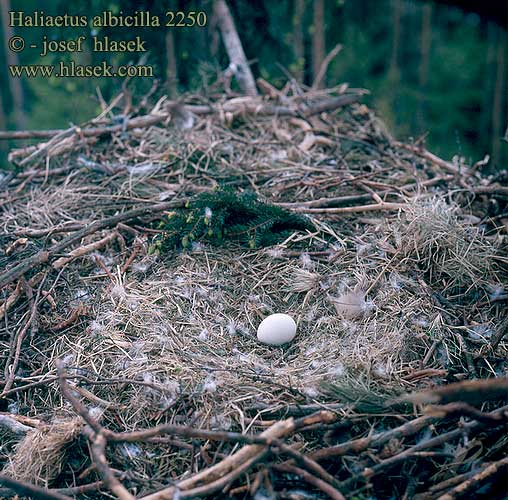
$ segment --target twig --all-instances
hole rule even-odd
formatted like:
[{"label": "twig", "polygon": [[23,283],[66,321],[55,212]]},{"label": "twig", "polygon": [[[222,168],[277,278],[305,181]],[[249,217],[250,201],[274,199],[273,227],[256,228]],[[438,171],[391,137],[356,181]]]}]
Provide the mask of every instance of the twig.
[{"label": "twig", "polygon": [[319,69],[316,77],[312,85],[311,89],[314,90],[318,89],[326,73],[328,67],[331,62],[338,54],[343,48],[342,44],[337,44],[327,55],[322,62]]},{"label": "twig", "polygon": [[140,240],[136,239],[132,253],[123,265],[120,271],[121,274],[124,274],[128,269],[136,257],[141,251],[142,246]]},{"label": "twig", "polygon": [[33,428],[25,425],[14,418],[10,415],[0,414],[0,428],[7,430],[15,434],[25,434],[33,429]]},{"label": "twig", "polygon": [[311,473],[315,474],[319,477],[324,481],[334,486],[338,486],[339,482],[320,465],[315,461],[309,457],[304,455],[298,451],[287,445],[282,444],[277,447],[281,450],[280,451],[288,455],[294,459],[298,464],[302,466]]},{"label": "twig", "polygon": [[63,494],[71,495],[75,496],[94,491],[101,489],[104,485],[104,481],[95,481],[95,482],[82,485],[78,486],[63,488],[59,488],[55,490],[49,490],[52,492]]},{"label": "twig", "polygon": [[395,399],[392,403],[407,402],[411,402],[417,404],[444,404],[457,401],[463,403],[478,404],[489,400],[504,399],[508,392],[508,377],[498,377],[482,380],[469,380],[453,383],[442,387],[438,387],[434,389],[412,393]]},{"label": "twig", "polygon": [[61,252],[66,248],[74,243],[79,242],[82,238],[98,231],[104,229],[114,226],[120,222],[124,222],[145,215],[160,212],[172,208],[180,207],[184,206],[186,200],[182,199],[150,205],[134,209],[128,211],[111,217],[96,221],[85,227],[75,233],[70,235],[46,250],[42,250],[32,256],[25,259],[7,271],[0,275],[0,289],[12,282],[34,267],[41,264],[48,262],[52,256]]},{"label": "twig", "polygon": [[[492,463],[482,470],[466,480],[445,494],[440,496],[437,500],[453,500],[480,488],[484,482],[503,471],[503,470],[508,468],[508,456],[498,461]],[[504,486],[507,486],[504,480]]]},{"label": "twig", "polygon": [[470,169],[464,165],[459,167],[438,157],[438,156],[432,153],[421,147],[403,143],[395,140],[392,144],[396,147],[407,150],[426,159],[447,171],[457,174],[461,173],[464,174],[470,174]]},{"label": "twig", "polygon": [[[258,98],[247,98],[240,102],[236,99],[227,101],[220,106],[206,105],[183,105],[183,110],[199,115],[205,115],[217,113],[221,110],[225,112],[238,113],[245,113],[266,116],[276,115],[281,116],[310,116],[351,104],[361,100],[362,94],[356,93],[354,94],[345,94],[337,97],[324,99],[318,102],[295,109],[288,107],[265,104]],[[170,115],[165,113],[145,115],[129,119],[126,124],[122,124],[102,127],[91,127],[81,129],[81,135],[86,138],[103,136],[138,128],[146,128],[166,121]],[[18,140],[36,138],[50,138],[71,131],[76,135],[77,128],[73,127],[69,129],[60,129],[33,131],[0,131],[0,140],[14,139]],[[165,104],[169,106],[176,103],[168,102]]]},{"label": "twig", "polygon": [[71,310],[71,312],[67,318],[61,321],[53,327],[50,327],[51,331],[57,332],[65,329],[74,324],[78,320],[80,316],[85,316],[88,312],[88,307],[84,306],[83,304],[79,304],[79,305]]},{"label": "twig", "polygon": [[422,416],[408,422],[396,428],[364,438],[355,439],[329,448],[324,448],[310,454],[309,457],[317,461],[324,460],[329,458],[341,456],[351,452],[358,453],[367,449],[381,446],[393,439],[399,439],[404,437],[408,437],[417,433],[437,421],[438,419],[427,416]]},{"label": "twig", "polygon": [[[208,468],[173,486],[147,496],[141,500],[163,500],[171,499],[178,489],[180,497],[208,494],[213,492],[229,483],[233,477],[237,477],[240,467],[243,472],[263,457],[267,453],[267,449],[264,445],[249,444],[212,467]],[[269,439],[272,443],[276,440],[288,435],[303,427],[319,422],[330,422],[338,418],[330,412],[319,412],[310,416],[295,420],[291,418],[277,422],[268,429],[261,433],[259,437]],[[201,488],[195,487],[202,482],[208,485]]]},{"label": "twig", "polygon": [[345,500],[345,497],[337,490],[332,486],[323,480],[318,478],[309,472],[305,470],[298,467],[287,464],[275,464],[270,467],[276,470],[283,472],[294,474],[300,477],[313,486],[317,488],[326,494],[334,500]]},{"label": "twig", "polygon": [[90,414],[88,410],[73,394],[66,380],[66,372],[63,364],[61,360],[56,361],[60,387],[62,394],[71,404],[76,411],[90,427],[88,431],[85,427],[85,432],[92,443],[91,450],[95,465],[105,484],[120,500],[136,500],[115,476],[108,464],[105,455],[105,450],[107,442],[105,435],[106,431],[94,417]]},{"label": "twig", "polygon": [[37,310],[42,288],[44,284],[46,276],[44,276],[41,281],[36,296],[31,299],[32,305],[29,317],[22,328],[15,336],[13,340],[15,348],[11,364],[11,355],[10,353],[5,364],[6,370],[6,381],[0,397],[4,397],[6,392],[10,390],[14,382],[15,375],[17,370],[23,341],[29,328],[31,328],[35,321],[37,316]]},{"label": "twig", "polygon": [[31,484],[17,480],[5,475],[0,474],[0,483],[19,494],[39,500],[73,500],[72,497]]},{"label": "twig", "polygon": [[[229,456],[217,464],[204,470],[177,484],[178,490],[186,490],[195,488],[198,484],[205,483],[211,483],[237,469],[240,465],[253,459],[256,459],[266,452],[266,446],[259,444],[250,444],[245,446],[235,453]],[[293,418],[289,418],[278,422],[271,427],[259,435],[262,438],[276,439],[289,434],[294,430],[295,422]],[[156,493],[143,497],[143,500],[158,500],[171,497],[166,497],[165,494],[174,493],[175,487],[171,486]]]},{"label": "twig", "polygon": [[[407,459],[424,450],[442,445],[459,437],[465,433],[477,431],[485,427],[482,422],[472,421],[464,424],[459,428],[450,431],[412,446],[401,452],[370,467],[365,468],[363,471],[340,483],[340,487],[347,490],[352,487],[359,481],[367,481],[372,477],[383,472],[392,467],[399,464]],[[508,405],[489,413],[492,415],[502,414],[508,410]],[[495,425],[490,424],[487,430],[492,430],[503,424]]]},{"label": "twig", "polygon": [[499,344],[508,333],[508,316],[506,316],[500,323],[497,328],[491,340],[491,345],[493,350],[496,350]]},{"label": "twig", "polygon": [[[0,320],[4,318],[5,315],[17,301],[20,298],[23,287],[22,286],[22,280],[20,280],[17,285],[15,289],[4,302],[0,307]],[[45,274],[41,272],[31,278],[28,282],[28,286],[32,288],[39,284],[42,279],[44,278]]]},{"label": "twig", "polygon": [[392,211],[403,210],[407,208],[407,204],[386,202],[374,204],[348,207],[326,208],[310,208],[299,206],[294,207],[294,211],[312,214],[339,214],[358,213],[374,211]]},{"label": "twig", "polygon": [[64,232],[72,232],[83,228],[87,224],[79,223],[66,223],[48,228],[43,229],[39,229],[25,228],[14,231],[15,236],[25,236],[35,238],[39,237],[43,237],[54,234]]},{"label": "twig", "polygon": [[443,405],[433,405],[426,408],[425,412],[431,416],[448,417],[466,416],[486,424],[498,425],[504,422],[508,422],[508,412],[505,412],[494,414],[483,412],[464,402],[456,402]]},{"label": "twig", "polygon": [[99,240],[75,249],[67,254],[68,256],[59,258],[53,262],[52,267],[55,269],[59,269],[73,260],[77,258],[92,252],[101,248],[105,246],[117,237],[117,233],[114,231],[103,238]]},{"label": "twig", "polygon": [[94,436],[89,436],[92,442],[91,448],[91,452],[97,471],[102,477],[106,486],[121,500],[135,500],[135,497],[131,494],[128,491],[117,478],[109,466],[106,459],[105,452],[107,441],[102,432],[92,435]]}]

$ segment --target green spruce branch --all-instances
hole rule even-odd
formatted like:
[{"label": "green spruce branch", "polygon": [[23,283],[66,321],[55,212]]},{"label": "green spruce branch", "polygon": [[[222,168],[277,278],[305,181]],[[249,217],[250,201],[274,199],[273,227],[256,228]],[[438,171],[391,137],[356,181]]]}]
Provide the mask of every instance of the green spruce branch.
[{"label": "green spruce branch", "polygon": [[220,189],[215,191],[200,194],[189,201],[185,209],[172,212],[159,223],[159,229],[163,230],[162,234],[156,237],[151,249],[154,252],[163,252],[175,249],[188,248],[199,242],[222,246],[226,241],[232,241],[244,247],[253,248],[268,246],[282,242],[294,231],[314,230],[313,226],[308,218],[271,204],[261,202],[253,192],[236,193],[229,189]]}]

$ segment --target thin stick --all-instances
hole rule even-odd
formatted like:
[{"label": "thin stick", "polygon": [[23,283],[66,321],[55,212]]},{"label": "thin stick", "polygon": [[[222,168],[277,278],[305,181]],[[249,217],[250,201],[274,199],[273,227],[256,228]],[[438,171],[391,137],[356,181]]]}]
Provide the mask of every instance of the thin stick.
[{"label": "thin stick", "polygon": [[30,269],[46,262],[55,254],[59,253],[66,248],[74,243],[79,242],[82,238],[98,231],[104,229],[114,226],[120,222],[124,222],[145,215],[160,212],[172,208],[185,206],[186,199],[182,199],[150,205],[134,209],[128,211],[111,217],[96,221],[85,227],[75,233],[70,235],[46,250],[42,250],[32,256],[25,259],[18,264],[7,271],[0,276],[0,289],[17,279]]},{"label": "thin stick", "polygon": [[309,208],[300,206],[294,207],[294,211],[312,214],[341,214],[358,213],[374,211],[395,211],[407,209],[407,204],[397,203],[383,202],[374,204],[348,207],[326,208]]},{"label": "thin stick", "polygon": [[503,470],[508,468],[508,456],[498,461],[492,463],[484,469],[469,478],[445,494],[440,496],[437,500],[455,500],[455,499],[480,488],[484,482],[503,471]]},{"label": "thin stick", "polygon": [[25,482],[20,481],[8,476],[1,474],[0,477],[0,483],[19,494],[39,500],[73,500],[72,497],[53,491]]},{"label": "thin stick", "polygon": [[319,88],[320,84],[326,73],[328,67],[331,62],[339,53],[343,48],[342,44],[337,44],[328,54],[323,61],[318,71],[318,73],[312,85],[311,90],[315,90]]},{"label": "thin stick", "polygon": [[321,479],[318,478],[309,472],[305,470],[298,467],[286,464],[276,464],[271,466],[272,468],[279,471],[284,472],[295,474],[303,479],[308,483],[317,488],[326,494],[334,500],[345,500],[345,498],[339,491],[329,484]]},{"label": "thin stick", "polygon": [[[288,107],[265,104],[257,98],[240,102],[234,100],[226,101],[221,107],[215,107],[211,105],[183,105],[183,110],[199,115],[207,115],[217,113],[221,110],[225,112],[238,113],[246,113],[264,116],[276,115],[281,116],[310,116],[351,104],[361,100],[362,94],[356,93],[354,94],[345,94],[337,97],[325,99],[312,105],[303,106],[300,110]],[[102,127],[93,127],[80,129],[81,134],[84,138],[103,136],[138,128],[146,128],[166,121],[170,115],[165,113],[145,115],[129,119],[126,124],[122,124]],[[76,135],[77,128],[72,127],[68,129],[60,129],[33,131],[0,131],[0,140],[13,139],[17,140],[37,138],[41,139],[54,137],[60,134],[64,134],[70,130]],[[174,102],[168,102],[167,106],[171,107]]]},{"label": "thin stick", "polygon": [[105,456],[105,452],[107,441],[105,435],[107,431],[100,424],[90,413],[86,407],[75,397],[66,380],[66,373],[62,360],[56,360],[60,387],[62,394],[71,404],[76,411],[91,428],[87,431],[85,427],[85,432],[92,443],[91,450],[92,456],[97,469],[108,488],[121,500],[136,500],[115,476],[108,464]]}]

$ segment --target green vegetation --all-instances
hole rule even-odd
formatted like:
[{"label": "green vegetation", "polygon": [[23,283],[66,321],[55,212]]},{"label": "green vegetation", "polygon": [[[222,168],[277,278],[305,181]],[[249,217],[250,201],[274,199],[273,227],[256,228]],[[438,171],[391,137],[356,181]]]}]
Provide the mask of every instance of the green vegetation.
[{"label": "green vegetation", "polygon": [[173,213],[159,223],[159,229],[163,229],[164,233],[156,238],[151,250],[155,252],[163,252],[177,248],[187,249],[198,243],[209,243],[215,245],[222,245],[226,240],[235,242],[242,246],[253,248],[273,245],[281,242],[289,236],[294,230],[314,230],[311,222],[305,217],[273,205],[259,201],[255,193],[249,192],[237,193],[228,189],[221,189],[210,193],[203,193],[197,196],[187,204],[187,208]]}]

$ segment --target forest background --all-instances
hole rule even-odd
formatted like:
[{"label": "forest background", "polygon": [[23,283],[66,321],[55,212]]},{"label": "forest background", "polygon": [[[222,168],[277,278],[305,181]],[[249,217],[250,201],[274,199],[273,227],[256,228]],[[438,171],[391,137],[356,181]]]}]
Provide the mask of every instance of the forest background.
[{"label": "forest background", "polygon": [[[396,137],[406,140],[424,137],[430,149],[449,159],[458,154],[471,164],[490,154],[490,169],[505,168],[508,157],[508,143],[503,138],[508,120],[508,63],[506,27],[489,17],[448,5],[417,0],[256,0],[237,0],[228,2],[255,77],[261,77],[280,87],[291,76],[306,84],[312,83],[326,55],[340,43],[343,47],[330,64],[322,85],[331,87],[343,82],[371,91],[363,101],[375,109]],[[50,54],[41,59],[37,50],[25,50],[18,54],[8,51],[6,42],[14,34],[22,34],[28,44],[45,36],[52,39],[68,39],[91,34],[90,28],[12,28],[8,26],[8,10],[39,11],[54,15],[66,13],[91,16],[105,10],[128,13],[145,10],[162,16],[166,10],[203,11],[207,14],[207,26],[188,28],[95,28],[95,34],[125,41],[139,34],[147,43],[146,63],[153,64],[155,76],[160,82],[157,93],[175,97],[185,91],[206,93],[228,65],[228,59],[219,37],[210,1],[158,1],[44,0],[43,8],[38,0],[1,0],[3,49],[0,55],[0,104],[0,130],[65,128],[71,123],[78,124],[100,113],[100,96],[107,101],[120,91],[126,80],[118,78],[13,78],[7,69],[10,64],[53,64],[72,59],[81,64],[95,64],[106,58],[112,64],[139,63],[140,54],[104,54],[91,52],[89,45],[80,54]],[[127,82],[134,96],[144,95],[153,85],[152,78],[136,78]],[[6,152],[15,143],[0,140],[0,167],[6,167]]]}]

